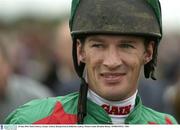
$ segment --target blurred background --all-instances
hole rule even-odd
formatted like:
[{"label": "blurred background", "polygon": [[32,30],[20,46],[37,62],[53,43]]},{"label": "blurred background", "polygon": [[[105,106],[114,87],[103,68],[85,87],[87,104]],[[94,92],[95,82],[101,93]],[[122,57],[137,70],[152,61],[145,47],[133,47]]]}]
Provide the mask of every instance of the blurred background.
[{"label": "blurred background", "polygon": [[[79,90],[79,80],[74,71],[72,63],[71,50],[71,39],[68,24],[68,20],[70,13],[71,0],[0,0],[0,124],[3,123],[4,118],[13,110],[19,106],[32,99],[52,96],[63,95]],[[139,93],[142,97],[143,103],[152,108],[159,111],[173,114],[180,123],[180,42],[180,10],[178,0],[160,0],[162,8],[163,26],[163,38],[159,46],[158,63],[156,73],[157,81],[152,81],[151,79],[145,80],[142,75],[140,81]]]}]

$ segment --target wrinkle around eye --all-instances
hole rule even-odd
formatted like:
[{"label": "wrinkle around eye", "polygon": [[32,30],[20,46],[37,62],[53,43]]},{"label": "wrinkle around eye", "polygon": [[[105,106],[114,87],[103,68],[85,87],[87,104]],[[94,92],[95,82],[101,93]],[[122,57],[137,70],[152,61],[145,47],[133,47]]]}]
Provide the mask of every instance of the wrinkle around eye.
[{"label": "wrinkle around eye", "polygon": [[120,48],[124,48],[129,49],[127,48],[132,49],[130,48],[135,49],[135,46],[134,46],[130,44],[120,44],[119,46]]}]

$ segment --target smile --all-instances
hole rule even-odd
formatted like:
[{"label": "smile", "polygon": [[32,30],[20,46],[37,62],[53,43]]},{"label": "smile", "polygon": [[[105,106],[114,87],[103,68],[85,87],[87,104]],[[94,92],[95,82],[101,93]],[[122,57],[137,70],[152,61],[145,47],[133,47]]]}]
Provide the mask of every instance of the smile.
[{"label": "smile", "polygon": [[106,83],[111,84],[119,83],[125,75],[125,73],[101,73],[100,75]]}]

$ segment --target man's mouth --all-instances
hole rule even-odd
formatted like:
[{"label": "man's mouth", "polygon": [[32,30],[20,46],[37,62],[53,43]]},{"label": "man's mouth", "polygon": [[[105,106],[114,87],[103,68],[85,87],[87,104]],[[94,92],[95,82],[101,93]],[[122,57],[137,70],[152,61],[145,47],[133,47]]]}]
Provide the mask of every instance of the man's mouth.
[{"label": "man's mouth", "polygon": [[111,84],[119,83],[125,75],[125,73],[111,73],[107,72],[109,73],[101,73],[100,75],[106,83]]}]

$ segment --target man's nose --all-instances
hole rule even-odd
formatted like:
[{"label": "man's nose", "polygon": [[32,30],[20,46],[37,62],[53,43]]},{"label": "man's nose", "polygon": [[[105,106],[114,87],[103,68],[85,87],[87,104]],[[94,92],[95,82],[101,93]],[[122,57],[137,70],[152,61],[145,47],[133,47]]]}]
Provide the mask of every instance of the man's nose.
[{"label": "man's nose", "polygon": [[118,52],[116,49],[111,49],[113,48],[109,49],[106,53],[104,57],[103,64],[103,65],[109,68],[110,69],[114,69],[118,67],[122,64],[122,61]]}]

